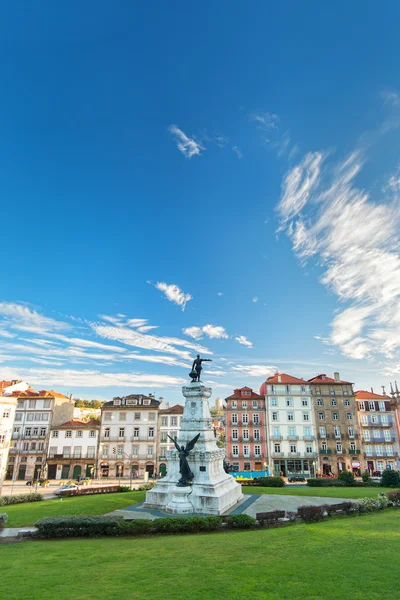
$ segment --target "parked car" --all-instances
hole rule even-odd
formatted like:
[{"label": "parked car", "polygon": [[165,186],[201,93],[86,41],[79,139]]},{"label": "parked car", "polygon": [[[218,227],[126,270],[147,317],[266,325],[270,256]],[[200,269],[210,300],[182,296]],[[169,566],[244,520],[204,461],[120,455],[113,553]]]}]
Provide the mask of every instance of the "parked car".
[{"label": "parked car", "polygon": [[63,485],[53,493],[56,495],[58,495],[65,491],[70,490],[75,490],[79,489],[77,484],[73,483],[69,484],[67,484]]},{"label": "parked car", "polygon": [[307,479],[303,476],[291,476],[289,477],[288,478],[288,482],[293,483],[301,482],[305,482],[306,480]]},{"label": "parked car", "polygon": [[88,477],[82,476],[78,476],[76,480],[76,483],[80,485],[89,485],[92,481],[92,479]]}]

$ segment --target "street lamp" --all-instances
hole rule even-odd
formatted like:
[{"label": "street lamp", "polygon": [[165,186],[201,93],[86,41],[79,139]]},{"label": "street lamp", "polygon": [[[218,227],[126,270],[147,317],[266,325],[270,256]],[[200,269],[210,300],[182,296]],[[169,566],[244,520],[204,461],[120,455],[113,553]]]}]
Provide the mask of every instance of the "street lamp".
[{"label": "street lamp", "polygon": [[[132,454],[130,455],[124,452],[119,452],[119,454],[122,454],[128,458],[130,462],[129,464],[130,474],[130,490],[132,490],[132,458],[133,460]],[[113,454],[117,455],[117,448],[115,447],[113,447]],[[119,486],[120,484],[120,478],[121,476],[119,474]]]}]

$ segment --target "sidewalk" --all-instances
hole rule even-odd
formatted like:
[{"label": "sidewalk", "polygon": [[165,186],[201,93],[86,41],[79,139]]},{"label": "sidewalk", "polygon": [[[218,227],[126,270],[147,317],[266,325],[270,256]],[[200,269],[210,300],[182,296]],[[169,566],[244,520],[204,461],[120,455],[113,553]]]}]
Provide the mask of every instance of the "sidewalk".
[{"label": "sidewalk", "polygon": [[[18,495],[31,493],[36,491],[36,485],[28,486],[25,481],[17,481],[13,483],[12,481],[4,481],[1,490],[0,496]],[[93,480],[89,487],[99,487],[109,485],[119,485],[129,487],[130,483],[129,479],[111,479],[106,478],[99,480]],[[60,486],[60,480],[50,480],[49,485],[45,487],[38,485],[37,492],[43,494],[46,499],[54,497],[54,493]],[[134,479],[132,482],[132,489],[136,489],[138,486],[143,485],[144,481],[143,479]]]}]

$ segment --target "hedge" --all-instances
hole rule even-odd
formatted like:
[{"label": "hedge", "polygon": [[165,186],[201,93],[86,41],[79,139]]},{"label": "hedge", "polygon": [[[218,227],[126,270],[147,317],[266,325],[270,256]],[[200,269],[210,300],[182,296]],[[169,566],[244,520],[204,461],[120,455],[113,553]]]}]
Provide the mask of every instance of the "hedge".
[{"label": "hedge", "polygon": [[38,493],[28,493],[30,494],[25,494],[10,496],[0,496],[0,506],[5,506],[23,503],[36,502],[43,500],[43,495]]},{"label": "hedge", "polygon": [[261,477],[251,480],[244,482],[240,482],[244,485],[252,486],[269,487],[285,487],[285,481],[280,477],[270,477]]},{"label": "hedge", "polygon": [[57,496],[62,497],[66,497],[86,495],[91,495],[109,493],[113,493],[129,491],[129,487],[125,486],[113,485],[115,486],[96,487],[92,487],[76,489],[72,489],[60,490],[60,492],[57,492]]},{"label": "hedge", "polygon": [[252,528],[256,526],[256,520],[252,517],[245,514],[240,514],[224,517],[224,521],[228,529],[248,529]]},{"label": "hedge", "polygon": [[123,519],[119,517],[91,516],[71,516],[67,517],[46,518],[42,519],[35,524],[38,530],[37,537],[44,538],[92,537],[115,536],[120,535],[123,527]]},{"label": "hedge", "polygon": [[388,497],[390,503],[395,507],[400,507],[400,489],[396,489],[398,490],[394,490],[387,493],[387,497]]},{"label": "hedge", "polygon": [[312,478],[314,479],[307,479],[307,485],[310,487],[378,487],[383,484],[371,480],[367,482],[361,481],[354,481],[351,483],[346,483],[345,481],[338,479]]}]

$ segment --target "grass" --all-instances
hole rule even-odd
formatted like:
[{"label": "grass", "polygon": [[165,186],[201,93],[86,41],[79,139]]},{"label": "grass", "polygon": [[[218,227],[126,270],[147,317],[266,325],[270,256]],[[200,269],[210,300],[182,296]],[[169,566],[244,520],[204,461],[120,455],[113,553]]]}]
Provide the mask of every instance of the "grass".
[{"label": "grass", "polygon": [[313,488],[307,486],[289,487],[279,488],[257,487],[246,486],[242,488],[244,494],[254,493],[279,495],[300,496],[328,497],[337,498],[343,498],[356,499],[366,497],[376,497],[382,492],[386,493],[393,488],[378,487],[352,488],[341,487]]},{"label": "grass", "polygon": [[319,524],[290,526],[284,528],[215,534],[119,539],[94,539],[24,542],[0,546],[1,586],[8,600],[27,598],[31,600],[96,600],[119,600],[124,597],[141,600],[276,600],[287,598],[293,600],[391,600],[398,597],[398,571],[395,566],[400,540],[399,522],[400,511],[387,510],[358,517],[331,519]]},{"label": "grass", "polygon": [[1,507],[1,511],[7,513],[9,518],[7,523],[7,527],[32,526],[35,522],[44,517],[51,517],[69,515],[99,515],[132,505],[145,499],[145,491],[133,491],[129,492],[65,498],[46,500],[34,503],[27,503],[16,505]]}]

